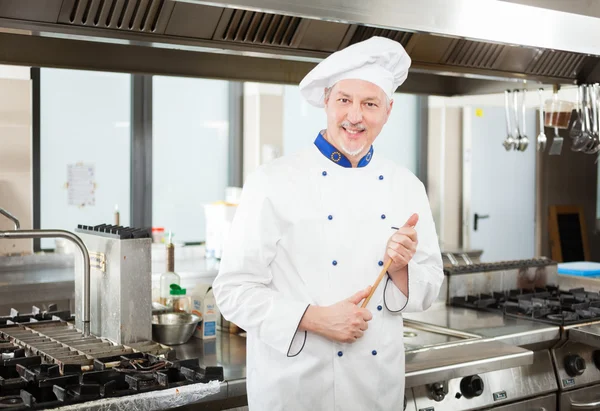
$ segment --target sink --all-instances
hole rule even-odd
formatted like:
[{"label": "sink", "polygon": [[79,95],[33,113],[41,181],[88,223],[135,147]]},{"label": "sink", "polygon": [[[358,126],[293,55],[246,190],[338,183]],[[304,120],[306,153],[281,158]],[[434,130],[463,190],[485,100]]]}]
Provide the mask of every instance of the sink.
[{"label": "sink", "polygon": [[404,340],[405,351],[412,351],[436,346],[447,345],[452,345],[457,343],[471,340],[480,339],[481,337],[477,335],[458,331],[404,319]]},{"label": "sink", "polygon": [[433,346],[461,341],[465,339],[459,337],[426,331],[404,325],[404,343],[405,351],[411,351],[417,349]]}]

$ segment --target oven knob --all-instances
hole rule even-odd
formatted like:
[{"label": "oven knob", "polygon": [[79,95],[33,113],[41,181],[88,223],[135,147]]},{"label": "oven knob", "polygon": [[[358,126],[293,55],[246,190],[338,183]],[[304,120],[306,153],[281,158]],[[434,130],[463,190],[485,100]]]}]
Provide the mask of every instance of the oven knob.
[{"label": "oven knob", "polygon": [[484,381],[477,375],[472,375],[474,376],[469,376],[462,379],[460,383],[460,388],[462,395],[466,397],[466,398],[470,398],[479,396],[483,393],[484,387]]},{"label": "oven knob", "polygon": [[600,350],[595,350],[593,353],[593,361],[595,365],[599,370],[600,368]]},{"label": "oven knob", "polygon": [[572,354],[565,357],[564,362],[565,369],[568,375],[572,377],[582,375],[586,368],[586,364],[584,359],[580,356],[576,354]]},{"label": "oven knob", "polygon": [[428,389],[431,400],[432,399],[437,402],[439,402],[443,400],[448,392],[447,384],[444,382],[439,382],[428,385]]}]

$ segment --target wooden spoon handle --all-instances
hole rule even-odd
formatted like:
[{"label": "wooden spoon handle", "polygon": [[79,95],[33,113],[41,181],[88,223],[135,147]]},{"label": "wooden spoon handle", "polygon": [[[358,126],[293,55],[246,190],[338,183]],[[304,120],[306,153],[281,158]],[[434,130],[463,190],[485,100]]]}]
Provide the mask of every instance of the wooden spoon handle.
[{"label": "wooden spoon handle", "polygon": [[387,271],[393,260],[390,258],[385,264],[383,268],[372,287],[372,288],[369,294],[361,306],[361,308],[365,308],[369,302],[380,283]]}]

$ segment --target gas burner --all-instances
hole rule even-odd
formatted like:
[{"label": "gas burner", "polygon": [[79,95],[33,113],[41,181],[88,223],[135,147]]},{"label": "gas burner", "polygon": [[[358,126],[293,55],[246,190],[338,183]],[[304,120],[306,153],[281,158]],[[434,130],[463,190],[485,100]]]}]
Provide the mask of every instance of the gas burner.
[{"label": "gas burner", "polygon": [[547,319],[555,321],[563,322],[570,321],[574,321],[578,319],[578,317],[577,313],[567,312],[563,312],[559,314],[551,314],[546,316]]},{"label": "gas burner", "polygon": [[51,304],[45,309],[41,309],[35,306],[32,307],[31,313],[21,313],[17,310],[11,308],[9,316],[0,316],[0,325],[4,326],[16,324],[58,320],[69,321],[72,317],[70,310],[57,310],[56,304]]},{"label": "gas burner", "polygon": [[129,384],[129,388],[136,391],[144,391],[152,389],[160,386],[156,378],[153,374],[147,374],[139,373],[137,374],[127,374],[125,377],[125,381]]},{"label": "gas burner", "polygon": [[491,311],[500,312],[507,316],[560,325],[568,325],[577,324],[589,321],[600,321],[600,294],[596,292],[589,292],[581,288],[566,290],[561,290],[557,287],[552,285],[541,288],[506,290],[502,292],[495,292],[488,294],[470,295],[451,298],[451,305],[459,307],[468,308],[484,311]]},{"label": "gas burner", "polygon": [[0,409],[7,409],[21,407],[23,406],[23,401],[21,397],[16,395],[12,396],[0,397]]},{"label": "gas burner", "polygon": [[[33,356],[7,359],[0,362],[0,409],[8,408],[17,410],[26,409],[48,409],[73,404],[79,404],[103,398],[113,398],[183,386],[196,383],[207,383],[215,380],[224,381],[223,367],[201,367],[198,358],[183,360],[169,359],[156,355],[140,352],[95,359],[93,372],[75,364],[74,368],[65,363],[61,365],[44,362],[41,356]],[[10,348],[8,344],[1,341],[2,349],[6,351]],[[11,332],[24,329],[22,326],[10,327]]]}]

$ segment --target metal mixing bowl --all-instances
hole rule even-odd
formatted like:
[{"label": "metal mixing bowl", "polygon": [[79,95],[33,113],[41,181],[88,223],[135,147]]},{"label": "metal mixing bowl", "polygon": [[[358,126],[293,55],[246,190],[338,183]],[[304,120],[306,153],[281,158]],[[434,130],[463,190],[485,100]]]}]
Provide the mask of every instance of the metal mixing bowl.
[{"label": "metal mixing bowl", "polygon": [[202,320],[200,317],[189,313],[167,313],[163,314],[153,315],[152,326],[152,332],[153,340],[162,344],[169,345],[177,345],[186,343],[193,334],[196,327]]}]

